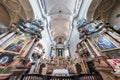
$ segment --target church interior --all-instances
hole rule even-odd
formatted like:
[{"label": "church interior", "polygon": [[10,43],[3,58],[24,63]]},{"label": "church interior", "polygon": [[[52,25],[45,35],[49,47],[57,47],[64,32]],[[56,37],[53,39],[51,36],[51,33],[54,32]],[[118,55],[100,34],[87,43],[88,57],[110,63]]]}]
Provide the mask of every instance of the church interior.
[{"label": "church interior", "polygon": [[0,80],[120,80],[120,0],[0,0]]}]

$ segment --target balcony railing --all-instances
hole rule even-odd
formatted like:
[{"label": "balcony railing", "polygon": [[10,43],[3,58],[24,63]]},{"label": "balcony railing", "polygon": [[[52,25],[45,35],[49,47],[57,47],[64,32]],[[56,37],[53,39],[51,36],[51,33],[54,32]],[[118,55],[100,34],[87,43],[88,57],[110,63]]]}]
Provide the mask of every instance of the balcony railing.
[{"label": "balcony railing", "polygon": [[34,74],[26,74],[22,75],[22,76],[20,80],[103,80],[103,79],[100,75],[96,74],[81,74],[77,75],[65,76],[52,76],[48,75]]}]

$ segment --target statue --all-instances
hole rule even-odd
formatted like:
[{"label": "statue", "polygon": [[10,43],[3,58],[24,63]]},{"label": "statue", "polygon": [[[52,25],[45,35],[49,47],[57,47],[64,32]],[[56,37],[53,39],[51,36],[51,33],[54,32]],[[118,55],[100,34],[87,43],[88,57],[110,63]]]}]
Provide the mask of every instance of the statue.
[{"label": "statue", "polygon": [[18,27],[20,30],[21,31],[24,33],[28,33],[29,34],[32,36],[36,36],[36,37],[41,39],[42,38],[41,31],[44,30],[43,25],[42,27],[43,24],[41,20],[27,21],[26,22],[22,19],[21,18],[18,22]]},{"label": "statue", "polygon": [[36,48],[30,58],[31,62],[37,63],[38,64],[41,60],[42,56],[46,53],[45,52],[44,50],[46,49],[43,49],[39,52],[38,48],[36,51]]},{"label": "statue", "polygon": [[9,31],[8,27],[0,24],[0,34],[2,34],[6,32],[10,32]]},{"label": "statue", "polygon": [[104,23],[101,21],[93,21],[95,22],[91,21],[89,22],[84,19],[80,19],[82,20],[79,20],[77,27],[80,34],[79,33],[80,38],[84,37],[85,36],[91,35],[98,32],[103,29],[103,27]]}]

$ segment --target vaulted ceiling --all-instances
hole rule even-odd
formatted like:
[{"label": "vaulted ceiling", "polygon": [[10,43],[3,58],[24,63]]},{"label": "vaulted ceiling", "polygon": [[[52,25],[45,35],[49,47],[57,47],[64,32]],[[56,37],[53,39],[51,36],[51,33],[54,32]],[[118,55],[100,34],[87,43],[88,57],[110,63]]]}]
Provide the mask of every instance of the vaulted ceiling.
[{"label": "vaulted ceiling", "polygon": [[9,25],[9,24],[17,21],[21,18],[25,20],[32,18],[34,18],[34,16],[32,8],[28,0],[0,0],[0,23],[5,25]]},{"label": "vaulted ceiling", "polygon": [[72,28],[72,20],[75,14],[76,15],[78,12],[78,8],[80,1],[81,0],[61,0],[63,1],[59,0],[40,0],[42,4],[42,8],[43,8],[48,20],[49,20],[48,22],[50,29],[51,34],[53,39],[56,40],[54,39],[61,37],[62,35],[62,38],[66,38],[64,40],[68,38],[70,34],[70,32]]}]

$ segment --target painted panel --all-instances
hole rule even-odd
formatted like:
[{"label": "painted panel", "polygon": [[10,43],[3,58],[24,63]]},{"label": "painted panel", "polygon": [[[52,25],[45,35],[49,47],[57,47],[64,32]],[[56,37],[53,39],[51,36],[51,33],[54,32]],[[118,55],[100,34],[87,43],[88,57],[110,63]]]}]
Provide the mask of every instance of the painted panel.
[{"label": "painted panel", "polygon": [[1,52],[9,52],[10,53],[21,54],[21,53],[27,44],[30,40],[28,40],[24,37],[16,37],[15,39],[10,42],[7,46],[2,49],[1,48]]},{"label": "painted panel", "polygon": [[120,59],[109,59],[107,60],[110,65],[111,65],[115,72],[116,71],[120,71]]},{"label": "painted panel", "polygon": [[96,39],[95,38],[95,42],[99,49],[102,50],[108,50],[117,48],[113,43],[106,38],[104,37],[100,37]]},{"label": "painted panel", "polygon": [[15,54],[10,53],[6,52],[1,52],[0,57],[0,66],[8,66],[11,62],[12,64],[12,62],[14,58]]}]

